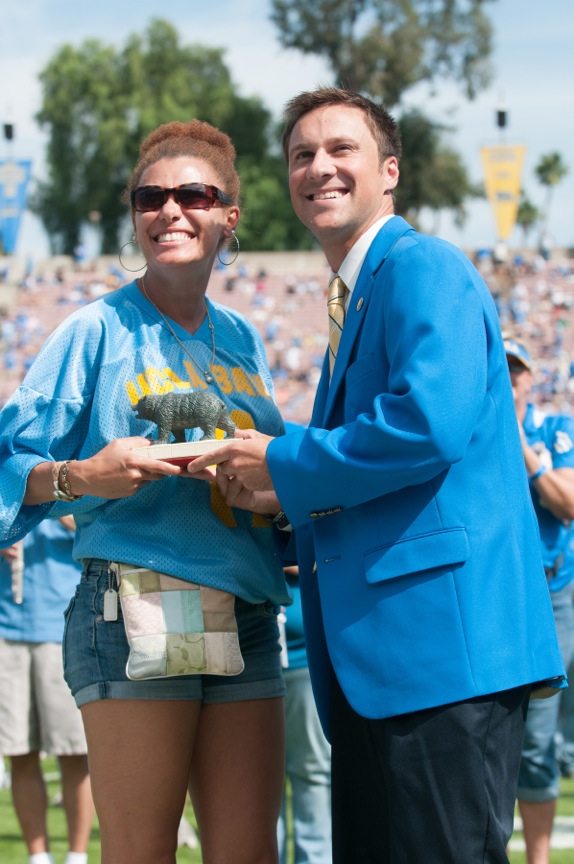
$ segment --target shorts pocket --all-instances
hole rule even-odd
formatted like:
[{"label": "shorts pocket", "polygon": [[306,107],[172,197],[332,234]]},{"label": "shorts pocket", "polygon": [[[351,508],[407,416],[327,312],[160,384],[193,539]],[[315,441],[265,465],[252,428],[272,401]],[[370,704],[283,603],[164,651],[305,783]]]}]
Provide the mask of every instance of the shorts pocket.
[{"label": "shorts pocket", "polygon": [[72,597],[64,613],[64,629],[62,643],[62,652],[64,668],[64,676],[65,678],[66,658],[66,645],[68,634],[70,618],[75,605],[78,594],[78,588]]}]

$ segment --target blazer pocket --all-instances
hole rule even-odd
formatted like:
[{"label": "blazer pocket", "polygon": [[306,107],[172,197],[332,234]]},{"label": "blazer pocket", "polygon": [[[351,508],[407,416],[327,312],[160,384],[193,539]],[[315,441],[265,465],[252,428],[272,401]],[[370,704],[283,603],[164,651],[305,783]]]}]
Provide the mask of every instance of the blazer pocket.
[{"label": "blazer pocket", "polygon": [[373,373],[375,369],[375,359],[374,354],[371,352],[361,356],[356,362],[355,362],[349,366],[345,374],[345,379],[347,386],[359,380],[365,376]]},{"label": "blazer pocket", "polygon": [[373,584],[406,575],[439,568],[446,568],[450,569],[467,561],[470,555],[467,533],[464,528],[458,527],[400,540],[377,548],[365,554],[365,574],[367,582]]}]

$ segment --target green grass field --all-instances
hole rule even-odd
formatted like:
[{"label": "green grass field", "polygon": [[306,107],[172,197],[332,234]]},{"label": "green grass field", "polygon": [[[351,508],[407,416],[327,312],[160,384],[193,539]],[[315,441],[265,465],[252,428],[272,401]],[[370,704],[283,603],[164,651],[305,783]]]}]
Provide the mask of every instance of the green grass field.
[{"label": "green grass field", "polygon": [[[561,784],[561,794],[558,801],[557,816],[569,817],[574,819],[574,780],[563,780]],[[552,849],[551,856],[552,864],[573,864],[574,860],[574,823],[570,828],[572,840],[572,848],[564,849]],[[526,857],[524,852],[510,850],[509,856],[511,864],[525,864]]]},{"label": "green grass field", "polygon": [[[0,789],[0,864],[27,864],[28,859],[26,847],[22,839],[19,827],[12,804],[10,789]],[[50,806],[48,816],[49,833],[55,864],[63,864],[67,851],[66,829],[64,811],[60,806]],[[44,774],[48,779],[48,794],[50,803],[60,791],[60,784],[57,778],[57,766],[55,760],[48,758],[43,761]],[[100,837],[97,823],[94,822],[88,856],[89,864],[97,864],[100,860]],[[183,847],[177,851],[177,864],[201,864],[201,851]],[[195,825],[193,814],[190,807],[186,815],[190,822]]]},{"label": "green grass field", "polygon": [[[0,789],[0,861],[4,864],[27,864],[27,855],[12,805],[10,790]],[[48,820],[53,855],[56,864],[63,864],[67,850],[65,820],[62,808],[57,806],[50,806]],[[574,780],[563,780],[557,815],[574,817]],[[43,762],[45,773],[48,778],[49,799],[51,802],[60,790],[55,761],[49,758]],[[178,864],[201,864],[201,851],[183,847],[178,850],[177,857]],[[96,864],[100,861],[99,832],[95,823],[89,849],[89,864]],[[574,848],[561,850],[557,849],[552,851],[552,864],[574,864]],[[510,851],[510,864],[525,864],[525,854],[519,851]],[[191,823],[195,824],[191,807],[186,815]],[[572,829],[574,839],[574,825]]]}]

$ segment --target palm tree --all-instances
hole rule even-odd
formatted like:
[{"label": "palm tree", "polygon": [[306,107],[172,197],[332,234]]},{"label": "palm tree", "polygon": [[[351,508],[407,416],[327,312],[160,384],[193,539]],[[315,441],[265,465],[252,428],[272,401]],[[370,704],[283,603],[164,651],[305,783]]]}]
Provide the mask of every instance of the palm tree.
[{"label": "palm tree", "polygon": [[554,188],[564,177],[568,172],[568,167],[564,164],[561,154],[555,151],[542,156],[538,164],[534,169],[540,183],[547,188],[545,206],[541,223],[541,235],[545,235],[547,228],[551,201]]},{"label": "palm tree", "polygon": [[523,190],[517,213],[516,221],[522,231],[524,246],[527,246],[527,238],[534,225],[540,220],[540,211],[527,197]]}]

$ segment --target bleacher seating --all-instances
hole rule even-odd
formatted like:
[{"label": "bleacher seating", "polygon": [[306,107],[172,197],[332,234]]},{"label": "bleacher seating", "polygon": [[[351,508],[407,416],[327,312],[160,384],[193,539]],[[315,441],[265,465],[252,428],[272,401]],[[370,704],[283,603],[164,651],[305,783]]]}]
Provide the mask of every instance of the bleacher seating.
[{"label": "bleacher seating", "polygon": [[[300,267],[290,271],[286,258],[285,268],[266,272],[252,267],[253,272],[232,268],[214,271],[208,291],[210,297],[243,313],[256,325],[263,338],[275,383],[276,399],[286,420],[308,423],[327,341],[325,298],[329,271],[326,263],[303,272]],[[571,405],[574,401],[574,269],[571,261],[565,258],[549,262],[534,256],[529,263],[518,259],[510,266],[492,265],[490,257],[477,262],[496,301],[502,328],[526,340],[537,361],[535,399],[548,408],[573,413]],[[118,287],[127,275],[113,269],[75,270],[56,266],[40,275],[29,274],[22,281],[10,306],[0,310],[0,405],[4,402],[19,384],[44,341],[60,322],[75,309]]]},{"label": "bleacher seating", "polygon": [[[209,295],[213,300],[232,307],[246,315],[257,327],[263,338],[275,381],[276,399],[286,419],[304,423],[309,421],[316,386],[326,346],[325,287],[328,277],[327,266],[300,276],[290,272],[249,275],[238,269],[231,274],[223,270],[214,270],[209,287]],[[44,341],[63,319],[76,309],[122,284],[117,272],[58,270],[39,277],[30,274],[22,283],[11,306],[0,315],[0,404],[4,403],[19,384]]]}]

